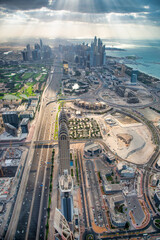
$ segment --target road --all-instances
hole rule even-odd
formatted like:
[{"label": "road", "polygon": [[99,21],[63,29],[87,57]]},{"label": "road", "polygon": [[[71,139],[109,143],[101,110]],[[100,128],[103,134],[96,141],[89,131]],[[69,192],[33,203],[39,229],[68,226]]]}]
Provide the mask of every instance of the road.
[{"label": "road", "polygon": [[53,108],[57,107],[57,103],[53,103],[46,105],[47,101],[52,98],[56,98],[56,93],[59,87],[61,76],[62,71],[58,64],[54,69],[55,73],[49,75],[48,81],[47,83],[41,99],[41,105],[33,138],[30,144],[29,152],[20,187],[11,219],[5,238],[7,240],[15,238],[16,239],[44,239],[45,235],[45,229],[47,212],[48,198],[49,185],[52,148],[51,148],[45,143],[39,147],[34,143],[41,141],[50,141],[53,137],[54,123],[56,112],[52,112]]},{"label": "road", "polygon": [[94,163],[90,160],[86,160],[86,168],[88,181],[90,186],[91,191],[90,195],[91,193],[90,199],[92,200],[92,204],[94,205],[93,213],[94,217],[94,220],[93,220],[96,224],[97,225],[101,227],[104,225],[105,225],[105,228],[108,223],[106,217],[106,215],[103,210],[104,210],[102,199],[102,195],[101,195],[99,183],[96,175],[95,170]]}]

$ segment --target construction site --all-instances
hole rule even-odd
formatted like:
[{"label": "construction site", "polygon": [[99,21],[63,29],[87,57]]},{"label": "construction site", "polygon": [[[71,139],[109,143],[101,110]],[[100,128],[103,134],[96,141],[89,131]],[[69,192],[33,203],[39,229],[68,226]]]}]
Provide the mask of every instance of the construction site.
[{"label": "construction site", "polygon": [[155,146],[152,141],[152,135],[148,128],[144,123],[140,122],[139,122],[133,118],[130,117],[116,112],[117,113],[107,115],[104,120],[105,123],[103,125],[105,126],[107,134],[103,136],[106,143],[112,151],[122,158],[130,162],[137,164],[143,164],[147,162],[153,153],[154,151]]}]

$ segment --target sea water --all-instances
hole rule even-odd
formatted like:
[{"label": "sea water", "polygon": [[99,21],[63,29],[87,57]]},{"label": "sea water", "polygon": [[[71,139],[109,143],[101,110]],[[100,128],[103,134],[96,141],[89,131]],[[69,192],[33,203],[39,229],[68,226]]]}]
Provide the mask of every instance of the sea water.
[{"label": "sea water", "polygon": [[156,77],[160,79],[160,40],[147,41],[141,40],[137,41],[117,40],[103,40],[103,42],[106,46],[107,47],[124,49],[126,51],[120,51],[106,50],[106,54],[107,56],[120,57],[135,56],[137,60],[132,61],[132,64],[128,63],[126,65],[145,73],[152,76]]}]

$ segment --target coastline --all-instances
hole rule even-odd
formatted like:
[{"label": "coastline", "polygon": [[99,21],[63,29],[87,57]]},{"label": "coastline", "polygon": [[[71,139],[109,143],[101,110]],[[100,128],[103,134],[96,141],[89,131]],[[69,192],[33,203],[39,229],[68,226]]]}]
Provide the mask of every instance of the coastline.
[{"label": "coastline", "polygon": [[[142,82],[143,84],[150,85],[154,84],[158,82],[160,82],[160,78],[155,77],[148,74],[144,72],[137,70],[138,74],[137,79],[138,77],[138,81]],[[133,68],[126,65],[127,64],[121,64],[124,65],[126,68],[125,73],[130,76],[131,76],[132,70]],[[122,59],[119,57],[111,56],[107,55],[107,58],[116,59]]]},{"label": "coastline", "polygon": [[[156,83],[160,81],[160,79],[157,78],[147,74],[138,70],[137,69],[138,74],[137,78],[139,79],[137,80],[147,85],[151,85]],[[132,70],[134,68],[129,67],[126,65],[125,64],[126,69],[125,73],[130,76],[131,76]]]}]

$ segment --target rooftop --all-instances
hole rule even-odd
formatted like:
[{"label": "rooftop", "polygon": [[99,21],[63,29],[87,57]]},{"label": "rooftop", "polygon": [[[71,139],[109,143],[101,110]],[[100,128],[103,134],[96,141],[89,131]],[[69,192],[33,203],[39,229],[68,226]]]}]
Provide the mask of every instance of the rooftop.
[{"label": "rooftop", "polygon": [[61,176],[59,182],[60,190],[63,192],[68,192],[72,190],[73,186],[73,181],[71,175],[68,175],[68,173],[65,173],[65,174]]},{"label": "rooftop", "polygon": [[29,121],[29,118],[23,118],[20,124],[22,126],[23,125],[27,125]]},{"label": "rooftop", "polygon": [[104,184],[105,191],[114,191],[112,192],[117,191],[122,191],[120,184],[110,184],[106,183],[108,184]]}]

